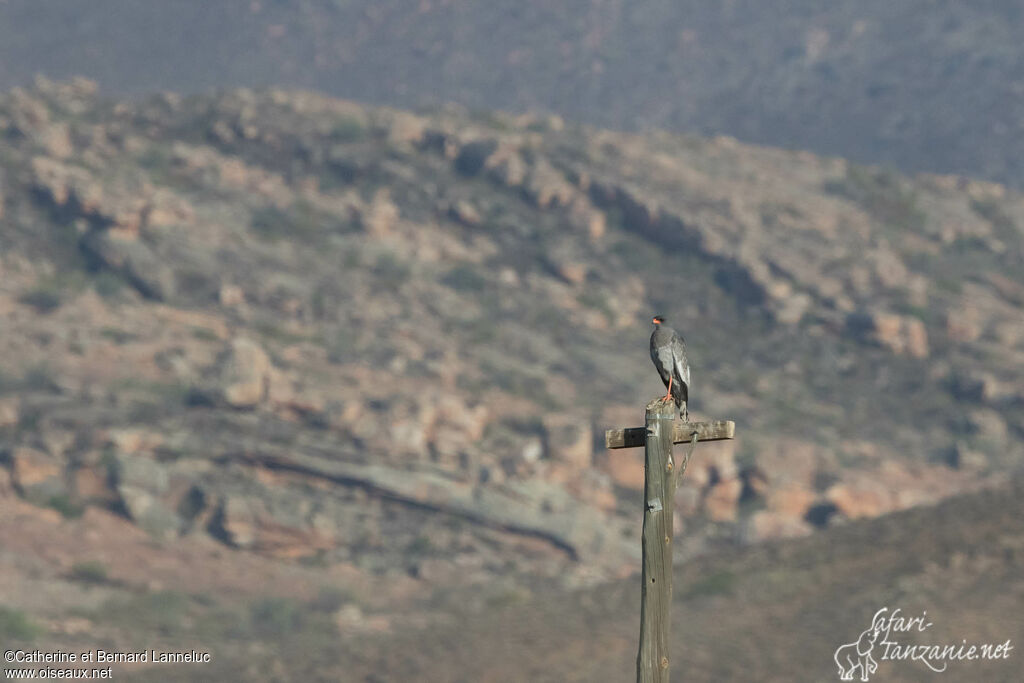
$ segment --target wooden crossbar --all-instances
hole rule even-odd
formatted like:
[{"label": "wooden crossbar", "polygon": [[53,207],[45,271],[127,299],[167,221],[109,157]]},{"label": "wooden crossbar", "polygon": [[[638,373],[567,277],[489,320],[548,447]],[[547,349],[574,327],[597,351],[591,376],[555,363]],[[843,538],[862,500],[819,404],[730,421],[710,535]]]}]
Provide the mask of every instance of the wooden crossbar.
[{"label": "wooden crossbar", "polygon": [[[672,438],[673,443],[688,443],[692,440],[693,432],[697,433],[699,441],[713,441],[733,439],[735,435],[735,422],[730,420],[720,420],[716,421],[688,422],[674,422]],[[611,429],[606,431],[605,438],[606,448],[611,449],[640,447],[645,445],[646,433],[646,427]]]}]

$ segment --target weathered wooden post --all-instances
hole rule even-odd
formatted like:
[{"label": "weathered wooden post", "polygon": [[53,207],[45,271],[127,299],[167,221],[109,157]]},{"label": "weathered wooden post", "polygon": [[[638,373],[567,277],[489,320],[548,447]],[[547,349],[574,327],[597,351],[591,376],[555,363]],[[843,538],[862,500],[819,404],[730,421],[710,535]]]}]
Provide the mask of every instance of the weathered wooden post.
[{"label": "weathered wooden post", "polygon": [[[735,424],[730,421],[698,422],[681,422],[676,420],[677,409],[672,400],[657,399],[646,406],[645,427],[607,430],[606,447],[610,449],[645,446],[644,516],[642,538],[642,573],[640,642],[637,660],[637,683],[668,683],[670,667],[669,644],[672,592],[672,552],[674,497],[678,478],[683,474],[697,442],[735,438]],[[679,464],[673,458],[673,443],[691,443],[687,455]]]},{"label": "weathered wooden post", "polygon": [[669,683],[669,649],[668,642],[670,618],[672,566],[673,506],[676,480],[672,455],[672,426],[678,410],[672,401],[655,401],[647,404],[645,424],[645,459],[644,512],[642,538],[642,573],[640,646],[637,661],[637,680],[646,683]]}]

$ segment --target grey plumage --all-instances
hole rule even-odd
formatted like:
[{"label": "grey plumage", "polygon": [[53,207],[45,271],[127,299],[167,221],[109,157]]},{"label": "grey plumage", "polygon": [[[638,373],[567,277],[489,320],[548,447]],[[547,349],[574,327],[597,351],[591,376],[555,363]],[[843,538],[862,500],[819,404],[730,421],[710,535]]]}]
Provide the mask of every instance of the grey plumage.
[{"label": "grey plumage", "polygon": [[684,340],[675,330],[665,324],[665,317],[656,316],[651,320],[655,327],[650,339],[650,356],[672,398],[680,411],[681,416],[686,420],[686,407],[690,384],[690,372]]}]

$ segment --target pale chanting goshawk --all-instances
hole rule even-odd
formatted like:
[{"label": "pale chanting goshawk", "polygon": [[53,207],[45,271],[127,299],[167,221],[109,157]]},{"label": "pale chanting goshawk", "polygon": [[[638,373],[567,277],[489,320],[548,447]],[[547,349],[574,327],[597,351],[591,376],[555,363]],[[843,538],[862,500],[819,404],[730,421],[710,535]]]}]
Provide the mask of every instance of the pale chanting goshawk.
[{"label": "pale chanting goshawk", "polygon": [[682,418],[687,419],[686,408],[690,382],[690,372],[684,340],[674,329],[666,325],[666,319],[659,315],[652,318],[654,329],[650,339],[650,352],[651,358],[667,389],[664,400],[674,400]]}]

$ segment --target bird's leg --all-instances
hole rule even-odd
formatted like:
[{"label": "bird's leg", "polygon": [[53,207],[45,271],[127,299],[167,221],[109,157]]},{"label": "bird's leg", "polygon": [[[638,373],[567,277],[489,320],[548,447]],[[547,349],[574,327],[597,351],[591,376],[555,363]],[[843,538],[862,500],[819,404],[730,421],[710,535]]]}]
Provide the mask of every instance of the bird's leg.
[{"label": "bird's leg", "polygon": [[672,384],[674,377],[670,373],[670,379],[668,385],[667,392],[665,396],[662,400],[672,400],[671,390]]}]

